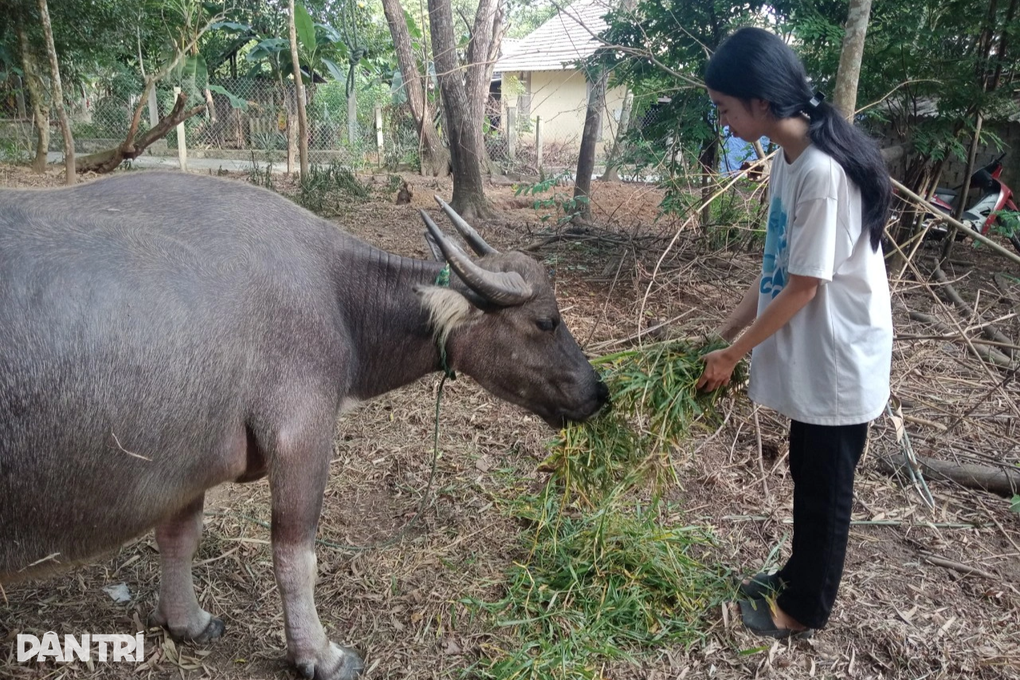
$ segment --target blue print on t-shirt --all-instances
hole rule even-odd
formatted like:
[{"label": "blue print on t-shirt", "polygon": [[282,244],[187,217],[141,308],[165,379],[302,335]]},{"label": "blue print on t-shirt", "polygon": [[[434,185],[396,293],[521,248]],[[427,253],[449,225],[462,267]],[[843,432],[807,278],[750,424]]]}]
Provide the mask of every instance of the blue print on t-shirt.
[{"label": "blue print on t-shirt", "polygon": [[760,294],[769,296],[770,300],[775,298],[782,290],[787,280],[787,270],[789,261],[787,235],[787,215],[778,197],[774,197],[770,205],[765,244],[762,275],[760,286]]}]

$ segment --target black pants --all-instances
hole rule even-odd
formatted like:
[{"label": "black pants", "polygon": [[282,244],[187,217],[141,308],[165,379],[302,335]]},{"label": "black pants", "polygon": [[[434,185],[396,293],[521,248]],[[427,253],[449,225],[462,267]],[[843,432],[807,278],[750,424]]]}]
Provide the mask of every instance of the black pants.
[{"label": "black pants", "polygon": [[789,461],[794,487],[794,530],[791,556],[779,574],[787,586],[776,599],[778,606],[801,624],[814,629],[823,627],[828,620],[835,602],[844,567],[851,515],[855,469],[863,452],[867,438],[868,424],[841,426],[819,426],[792,421],[790,431],[790,450]]}]

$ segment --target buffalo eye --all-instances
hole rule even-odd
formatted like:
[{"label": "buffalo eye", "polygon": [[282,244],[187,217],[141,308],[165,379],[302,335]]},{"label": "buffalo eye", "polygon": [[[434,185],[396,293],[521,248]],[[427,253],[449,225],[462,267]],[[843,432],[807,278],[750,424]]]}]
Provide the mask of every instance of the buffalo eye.
[{"label": "buffalo eye", "polygon": [[550,319],[541,319],[536,322],[537,327],[542,331],[551,332],[555,330],[559,323],[558,319],[552,318]]}]

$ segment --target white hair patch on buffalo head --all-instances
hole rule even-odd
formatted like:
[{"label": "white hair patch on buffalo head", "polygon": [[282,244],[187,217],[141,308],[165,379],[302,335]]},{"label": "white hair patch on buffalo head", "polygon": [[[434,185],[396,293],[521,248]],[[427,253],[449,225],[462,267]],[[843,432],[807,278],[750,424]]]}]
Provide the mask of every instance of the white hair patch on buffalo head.
[{"label": "white hair patch on buffalo head", "polygon": [[464,295],[447,287],[431,286],[419,286],[414,289],[421,300],[422,307],[429,312],[429,321],[436,343],[441,346],[445,346],[447,339],[452,331],[468,322],[474,317],[483,313],[472,305]]}]

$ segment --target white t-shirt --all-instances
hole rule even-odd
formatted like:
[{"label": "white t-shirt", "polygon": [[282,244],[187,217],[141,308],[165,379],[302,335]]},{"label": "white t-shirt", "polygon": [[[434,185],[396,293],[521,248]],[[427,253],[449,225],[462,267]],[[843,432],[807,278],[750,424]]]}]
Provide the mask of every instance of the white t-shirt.
[{"label": "white t-shirt", "polygon": [[812,144],[791,164],[782,156],[773,161],[770,179],[770,203],[758,308],[759,316],[785,286],[789,273],[821,279],[816,296],[785,325],[753,350],[750,373],[749,397],[754,401],[799,422],[822,425],[848,425],[869,422],[882,413],[889,397],[892,332],[890,297],[882,249],[873,252],[868,233],[862,233],[860,192],[837,162]]}]

